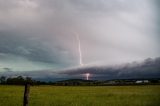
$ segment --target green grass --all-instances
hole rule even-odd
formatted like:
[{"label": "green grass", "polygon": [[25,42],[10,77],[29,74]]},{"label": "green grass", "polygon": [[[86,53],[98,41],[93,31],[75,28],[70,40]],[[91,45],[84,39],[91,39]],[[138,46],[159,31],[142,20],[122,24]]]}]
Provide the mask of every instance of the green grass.
[{"label": "green grass", "polygon": [[[160,86],[158,85],[148,85],[146,86],[74,86],[76,87],[70,86],[66,87],[62,86],[35,86],[31,87],[30,96],[30,100],[29,105],[32,106],[160,106]],[[22,106],[23,101],[23,97],[24,87],[22,86],[0,86],[0,106]]]}]

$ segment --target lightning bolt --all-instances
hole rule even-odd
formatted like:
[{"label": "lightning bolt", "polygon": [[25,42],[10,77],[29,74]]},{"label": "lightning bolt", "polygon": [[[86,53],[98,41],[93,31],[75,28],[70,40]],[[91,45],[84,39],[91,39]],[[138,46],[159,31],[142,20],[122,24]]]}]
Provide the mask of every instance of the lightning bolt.
[{"label": "lightning bolt", "polygon": [[[81,43],[80,39],[79,34],[73,31],[73,32],[76,37],[78,44],[78,48],[79,56],[79,60],[80,66],[84,66],[82,59],[82,52],[81,47]],[[90,73],[86,73],[85,76],[86,76],[86,80],[89,80]],[[86,65],[86,64],[85,63],[85,65]]]},{"label": "lightning bolt", "polygon": [[78,42],[78,46],[79,58],[79,62],[82,67],[84,65],[82,60],[82,56],[81,43],[78,33],[74,32],[75,35]]}]

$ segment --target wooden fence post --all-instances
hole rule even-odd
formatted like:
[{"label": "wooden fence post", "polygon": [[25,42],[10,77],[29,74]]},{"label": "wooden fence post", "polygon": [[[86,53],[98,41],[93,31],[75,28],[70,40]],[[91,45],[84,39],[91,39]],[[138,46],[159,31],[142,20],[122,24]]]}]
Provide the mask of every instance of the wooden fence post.
[{"label": "wooden fence post", "polygon": [[24,99],[23,102],[23,106],[29,106],[29,96],[30,88],[30,84],[25,84]]}]

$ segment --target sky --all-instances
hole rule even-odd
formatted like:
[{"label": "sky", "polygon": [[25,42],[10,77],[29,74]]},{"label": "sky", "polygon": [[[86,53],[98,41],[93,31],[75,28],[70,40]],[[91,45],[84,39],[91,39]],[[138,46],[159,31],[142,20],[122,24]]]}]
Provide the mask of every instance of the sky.
[{"label": "sky", "polygon": [[[95,66],[102,66],[121,64],[136,61],[142,61],[148,58],[155,58],[160,57],[160,11],[160,0],[0,0],[0,72],[11,71],[18,71],[22,72],[27,71],[43,71],[47,70],[58,71],[78,67]],[[79,40],[76,39],[78,35]],[[81,64],[82,61],[83,66]]]}]

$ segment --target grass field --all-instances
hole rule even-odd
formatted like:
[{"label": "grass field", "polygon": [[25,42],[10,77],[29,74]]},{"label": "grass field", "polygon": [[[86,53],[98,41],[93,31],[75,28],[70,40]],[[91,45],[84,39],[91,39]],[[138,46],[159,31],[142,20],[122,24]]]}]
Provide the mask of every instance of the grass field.
[{"label": "grass field", "polygon": [[[32,86],[30,90],[30,100],[29,105],[32,106],[160,106],[160,86],[156,85],[152,86],[151,85],[149,86],[74,86],[76,87],[70,86],[66,87],[62,86]],[[22,106],[23,98],[24,87],[22,86],[5,86],[1,85],[0,88],[0,106]]]}]

